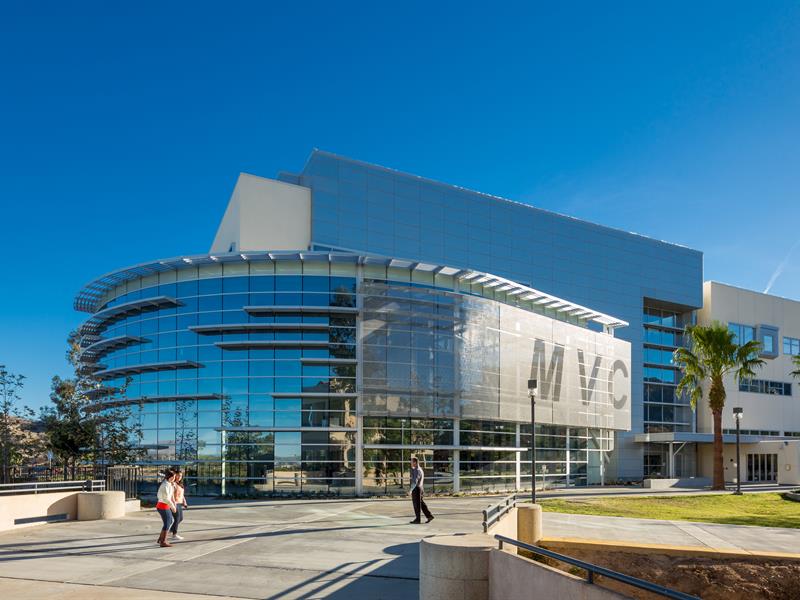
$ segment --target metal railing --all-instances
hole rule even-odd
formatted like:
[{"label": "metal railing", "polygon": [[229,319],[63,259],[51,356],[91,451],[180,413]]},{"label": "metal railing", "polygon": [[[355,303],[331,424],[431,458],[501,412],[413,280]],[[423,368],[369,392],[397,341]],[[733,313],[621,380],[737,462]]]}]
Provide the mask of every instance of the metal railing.
[{"label": "metal railing", "polygon": [[64,481],[83,481],[91,479],[102,479],[104,475],[101,468],[93,466],[77,466],[73,469],[65,469],[60,466],[35,466],[31,467],[15,467],[10,470],[10,483],[24,483],[37,481],[41,482]]},{"label": "metal railing", "polygon": [[139,466],[112,466],[107,468],[106,473],[106,489],[114,491],[121,491],[125,492],[126,500],[135,499],[139,497],[139,482],[142,478],[142,468]]},{"label": "metal railing", "polygon": [[0,495],[40,494],[41,493],[72,491],[105,491],[106,485],[105,480],[94,480],[90,479],[81,481],[65,481],[33,482],[9,484],[0,484]]},{"label": "metal railing", "polygon": [[570,565],[585,570],[587,574],[586,581],[594,585],[594,574],[599,575],[665,597],[680,600],[700,600],[698,597],[678,591],[590,563],[586,562],[539,547],[522,542],[500,535],[493,536],[499,543],[499,548],[502,549],[504,542],[537,555],[544,556]]},{"label": "metal railing", "polygon": [[484,533],[487,533],[489,528],[493,525],[514,508],[516,507],[518,496],[517,494],[513,494],[494,504],[490,505],[482,511],[483,517],[482,525]]}]

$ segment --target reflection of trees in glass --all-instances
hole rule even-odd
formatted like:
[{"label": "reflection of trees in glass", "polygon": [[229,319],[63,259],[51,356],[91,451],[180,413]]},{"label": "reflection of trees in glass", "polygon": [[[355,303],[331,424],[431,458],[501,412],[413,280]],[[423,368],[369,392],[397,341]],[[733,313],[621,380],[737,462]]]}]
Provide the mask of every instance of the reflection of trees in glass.
[{"label": "reflection of trees in glass", "polygon": [[[244,431],[225,431],[226,439],[225,460],[238,461],[248,460],[249,451],[249,433]],[[233,406],[233,401],[229,396],[222,400],[223,420],[223,428],[238,428],[246,426],[246,420],[247,416],[241,406]]]},{"label": "reflection of trees in glass", "polygon": [[[356,335],[355,331],[356,315],[331,315],[329,322],[330,328],[331,355],[336,358],[355,358],[355,351]],[[355,307],[355,302],[354,288],[341,285],[332,292],[330,303],[332,307]]]},{"label": "reflection of trees in glass", "polygon": [[197,405],[196,401],[180,401],[176,403],[176,459],[180,461],[191,461],[196,460],[198,448],[197,425]]},{"label": "reflection of trees in glass", "polygon": [[[356,315],[331,315],[330,320],[330,329],[331,355],[335,358],[355,358],[356,330]],[[331,368],[331,374],[329,382],[329,389],[331,393],[355,393],[356,366],[335,364]],[[353,283],[351,287],[340,286],[335,289],[331,301],[331,305],[339,307],[355,307],[355,288]],[[356,419],[353,408],[353,399],[346,398],[344,403],[343,426],[348,427],[356,427]],[[346,447],[344,451],[344,464],[348,466],[347,455],[350,448]]]}]

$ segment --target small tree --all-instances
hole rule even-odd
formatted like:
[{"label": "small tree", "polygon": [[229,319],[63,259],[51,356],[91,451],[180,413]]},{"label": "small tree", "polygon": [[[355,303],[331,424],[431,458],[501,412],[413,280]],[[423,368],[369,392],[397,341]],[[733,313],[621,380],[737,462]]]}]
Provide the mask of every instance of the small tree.
[{"label": "small tree", "polygon": [[19,393],[24,384],[25,377],[21,375],[16,375],[9,372],[4,365],[0,365],[0,482],[5,483],[11,483],[11,472],[13,468],[32,462],[41,454],[44,446],[41,439],[41,435],[31,429],[31,424],[33,412],[30,408],[17,406],[20,399]]},{"label": "small tree", "polygon": [[797,367],[794,371],[791,372],[791,375],[797,378],[800,378],[800,355],[797,355],[792,357],[793,364]]},{"label": "small tree", "polygon": [[42,419],[50,446],[55,456],[64,465],[64,479],[75,479],[77,466],[85,457],[86,449],[93,446],[98,436],[95,419],[85,417],[82,411],[85,405],[84,397],[81,393],[74,379],[63,379],[56,376],[52,379],[50,399],[53,405],[42,410]]},{"label": "small tree", "polygon": [[715,322],[707,326],[698,325],[686,327],[686,334],[690,343],[690,348],[678,348],[674,353],[675,363],[682,368],[683,374],[676,391],[681,394],[685,393],[689,395],[694,411],[704,392],[703,385],[708,382],[708,403],[713,416],[713,490],[724,490],[722,419],[726,396],[723,378],[732,372],[736,381],[753,377],[756,369],[761,368],[766,362],[757,357],[762,345],[754,340],[741,345],[736,344],[735,336],[723,323]]},{"label": "small tree", "polygon": [[141,451],[131,440],[140,434],[140,426],[130,418],[132,414],[129,406],[119,406],[98,410],[90,398],[90,393],[102,386],[102,382],[93,377],[83,366],[81,359],[80,334],[72,331],[68,338],[67,360],[74,369],[74,378],[64,379],[57,376],[52,380],[51,406],[43,410],[42,419],[52,450],[64,465],[64,477],[69,472],[71,477],[75,479],[78,463],[102,464],[131,462],[141,456]]}]

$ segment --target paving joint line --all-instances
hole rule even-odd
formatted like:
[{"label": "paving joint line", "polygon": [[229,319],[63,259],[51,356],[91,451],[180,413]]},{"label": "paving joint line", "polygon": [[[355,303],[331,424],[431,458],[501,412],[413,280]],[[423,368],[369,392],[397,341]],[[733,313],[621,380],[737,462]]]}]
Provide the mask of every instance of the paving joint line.
[{"label": "paving joint line", "polygon": [[[133,586],[123,586],[111,584],[83,583],[43,579],[34,579],[23,577],[0,576],[0,581],[7,579],[20,581],[39,582],[53,583],[67,585],[102,587],[110,587],[120,589],[139,590],[151,593],[149,594],[164,592],[163,590],[154,590],[151,588],[145,588]],[[237,600],[251,600],[250,598],[239,596],[225,596],[203,592],[166,592],[173,594],[179,594],[188,596],[192,595],[203,596],[218,598],[229,598]]]}]

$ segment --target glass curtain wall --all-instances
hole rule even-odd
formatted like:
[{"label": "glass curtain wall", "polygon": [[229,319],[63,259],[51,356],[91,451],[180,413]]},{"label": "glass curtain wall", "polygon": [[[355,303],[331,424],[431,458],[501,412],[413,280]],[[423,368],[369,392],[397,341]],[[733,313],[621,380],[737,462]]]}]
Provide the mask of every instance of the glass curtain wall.
[{"label": "glass curtain wall", "polygon": [[[530,426],[525,424],[528,399],[521,389],[535,360],[551,360],[548,373],[559,378],[550,388],[548,419],[577,417],[603,423],[612,416],[613,370],[602,361],[614,360],[615,339],[605,335],[602,350],[594,332],[577,327],[581,372],[564,357],[564,348],[547,341],[547,348],[502,336],[501,330],[524,324],[526,335],[552,339],[554,327],[575,327],[507,305],[513,299],[470,283],[460,284],[454,278],[381,266],[290,260],[254,263],[239,262],[194,266],[128,281],[84,326],[84,344],[109,343],[89,361],[100,384],[98,406],[119,406],[138,433],[130,442],[144,451],[141,463],[152,486],[165,466],[182,466],[192,494],[267,495],[298,494],[336,495],[369,494],[395,494],[407,490],[411,455],[419,457],[431,492],[511,490],[530,486]],[[537,482],[544,487],[602,482],[602,454],[610,450],[610,431],[605,428],[537,423]]]},{"label": "glass curtain wall", "polygon": [[[219,265],[213,273],[194,273],[194,278],[135,290],[116,297],[107,308],[142,298],[165,296],[177,299],[177,307],[144,310],[109,321],[97,333],[105,338],[129,335],[144,341],[111,351],[101,357],[103,385],[122,390],[105,400],[128,400],[129,419],[141,430],[141,436],[132,442],[146,449],[146,462],[155,465],[182,464],[194,493],[220,493],[224,474],[226,493],[302,493],[347,494],[355,491],[356,373],[356,281],[354,264],[348,274],[304,272],[298,263],[259,265],[267,274],[249,275],[246,264]],[[136,365],[174,363],[182,367],[137,373]]]},{"label": "glass curtain wall", "polygon": [[[643,313],[644,341],[643,357],[644,361],[644,433],[671,432],[694,432],[694,417],[689,398],[678,395],[675,390],[682,374],[673,359],[674,350],[684,345],[684,327],[692,322],[690,317],[679,312],[645,304]],[[644,451],[644,478],[660,478],[669,477],[668,468],[669,463],[668,446],[664,444],[646,444]],[[675,476],[680,477],[693,477],[695,470],[695,445],[687,444],[675,458]]]}]

